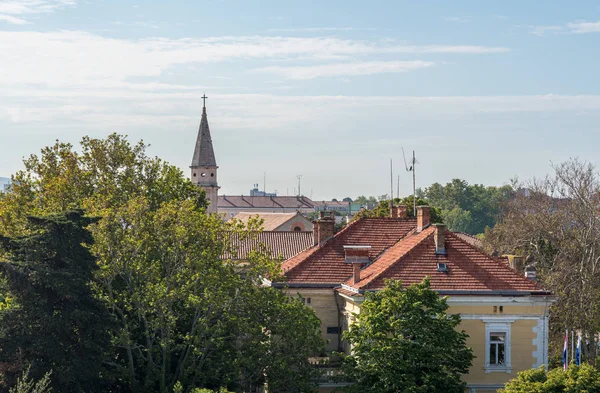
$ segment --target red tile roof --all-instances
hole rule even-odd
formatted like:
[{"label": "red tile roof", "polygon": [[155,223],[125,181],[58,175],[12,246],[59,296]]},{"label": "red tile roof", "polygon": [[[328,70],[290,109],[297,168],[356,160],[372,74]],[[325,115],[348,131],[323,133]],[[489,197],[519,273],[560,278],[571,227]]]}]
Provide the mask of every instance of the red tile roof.
[{"label": "red tile roof", "polygon": [[416,219],[368,218],[364,218],[350,224],[331,239],[322,245],[313,247],[284,262],[282,267],[288,283],[298,282],[303,283],[340,283],[346,280],[352,273],[352,266],[344,262],[345,258],[344,245],[371,245],[370,259],[374,259],[385,250],[395,244],[416,226]]},{"label": "red tile roof", "polygon": [[279,209],[283,208],[294,209],[314,209],[314,203],[309,198],[302,196],[250,196],[238,195],[236,196],[220,195],[218,197],[218,208],[268,208]]},{"label": "red tile roof", "polygon": [[267,250],[271,251],[274,258],[284,260],[290,258],[313,245],[313,233],[304,231],[303,232],[289,231],[263,231],[255,234],[245,239],[241,239],[234,235],[230,240],[230,243],[234,249],[231,253],[227,253],[222,257],[225,259],[246,260],[250,252],[255,249],[261,244],[265,246]]},{"label": "red tile roof", "polygon": [[[418,234],[410,235],[386,252],[377,260],[361,272],[361,281],[355,284],[349,280],[345,283],[357,289],[380,289],[384,287],[386,278],[400,280],[407,285],[420,282],[426,276],[430,277],[432,289],[439,291],[482,291],[486,292],[495,291],[534,292],[542,290],[539,286],[514,271],[501,260],[488,255],[449,231],[445,232],[445,255],[436,255],[433,232],[433,228],[429,228]],[[438,272],[437,267],[438,262],[446,263],[448,267],[448,272]]]},{"label": "red tile roof", "polygon": [[[545,293],[537,284],[527,279],[507,266],[506,262],[485,253],[458,235],[445,230],[445,254],[436,254],[434,237],[435,229],[432,225],[417,234],[415,219],[367,218],[356,221],[321,246],[312,247],[285,261],[282,266],[289,285],[305,285],[344,284],[343,290],[361,292],[365,290],[377,290],[383,288],[386,279],[400,280],[407,285],[419,282],[429,275],[432,289],[442,292],[453,293],[480,293],[484,294],[517,293]],[[361,270],[361,280],[355,283],[352,277],[352,265],[345,262],[343,245],[371,245],[370,258],[372,262]],[[437,262],[447,263],[448,272],[437,271]]]}]

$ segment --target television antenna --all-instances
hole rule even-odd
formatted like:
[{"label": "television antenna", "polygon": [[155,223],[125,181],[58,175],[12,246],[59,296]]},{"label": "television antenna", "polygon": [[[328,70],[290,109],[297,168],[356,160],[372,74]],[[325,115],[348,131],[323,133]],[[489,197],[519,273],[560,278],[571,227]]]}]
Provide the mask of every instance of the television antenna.
[{"label": "television antenna", "polygon": [[301,191],[301,181],[302,175],[300,174],[301,175],[297,175],[298,183],[298,196],[302,196]]},{"label": "television antenna", "polygon": [[416,166],[419,162],[416,159],[414,149],[413,152],[412,159],[409,161],[410,165],[407,163],[403,147],[402,149],[403,157],[404,158],[405,166],[407,172],[412,172],[413,182],[413,213],[416,218],[416,176],[415,172]]}]

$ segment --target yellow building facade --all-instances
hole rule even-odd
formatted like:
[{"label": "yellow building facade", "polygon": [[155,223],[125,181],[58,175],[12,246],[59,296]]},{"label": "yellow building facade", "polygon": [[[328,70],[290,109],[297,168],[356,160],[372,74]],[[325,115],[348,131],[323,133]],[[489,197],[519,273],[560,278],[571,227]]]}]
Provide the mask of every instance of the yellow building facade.
[{"label": "yellow building facade", "polygon": [[[291,296],[301,296],[305,304],[313,309],[321,321],[321,331],[329,352],[342,351],[349,353],[352,349],[342,340],[342,332],[348,329],[359,312],[366,292],[382,289],[386,279],[397,279],[408,285],[429,277],[432,289],[448,299],[449,313],[461,315],[460,328],[469,335],[467,345],[473,349],[474,358],[472,366],[464,378],[469,393],[496,391],[519,372],[548,364],[549,309],[555,298],[523,274],[512,269],[506,261],[488,255],[441,226],[429,225],[427,211],[420,209],[420,219],[409,219],[401,214],[389,219],[360,219],[333,237],[327,228],[319,232],[329,234],[328,238],[315,237],[315,246],[284,262],[283,267],[286,283],[273,284],[283,288]],[[325,380],[318,391],[331,391],[337,385]],[[317,232],[322,223],[316,222]]]}]

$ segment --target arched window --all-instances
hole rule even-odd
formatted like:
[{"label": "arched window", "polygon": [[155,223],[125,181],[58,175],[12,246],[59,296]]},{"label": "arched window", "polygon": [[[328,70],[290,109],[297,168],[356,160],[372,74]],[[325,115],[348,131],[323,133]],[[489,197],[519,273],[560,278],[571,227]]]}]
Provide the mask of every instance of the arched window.
[{"label": "arched window", "polygon": [[293,231],[299,232],[300,230],[301,232],[301,228],[299,226],[295,226],[293,229]]}]

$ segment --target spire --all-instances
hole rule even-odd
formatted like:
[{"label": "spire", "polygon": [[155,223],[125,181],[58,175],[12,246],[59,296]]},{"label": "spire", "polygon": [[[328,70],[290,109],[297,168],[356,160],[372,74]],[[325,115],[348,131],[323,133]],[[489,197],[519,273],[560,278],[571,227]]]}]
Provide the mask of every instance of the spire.
[{"label": "spire", "polygon": [[202,116],[192,161],[191,167],[217,167],[214,153],[210,131],[208,123],[205,102],[206,98],[205,94],[202,98],[204,100]]}]

